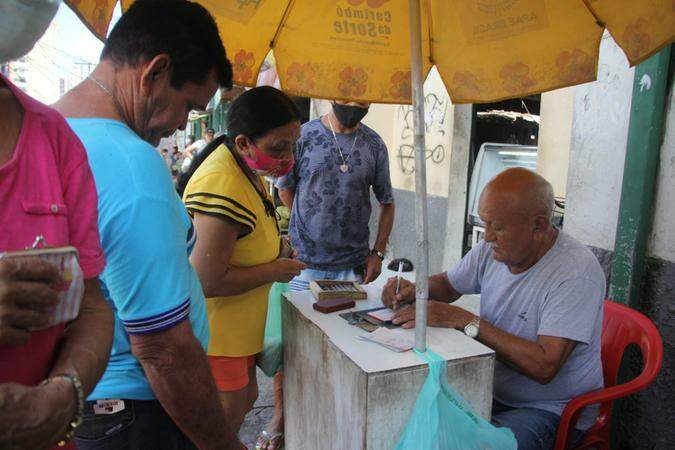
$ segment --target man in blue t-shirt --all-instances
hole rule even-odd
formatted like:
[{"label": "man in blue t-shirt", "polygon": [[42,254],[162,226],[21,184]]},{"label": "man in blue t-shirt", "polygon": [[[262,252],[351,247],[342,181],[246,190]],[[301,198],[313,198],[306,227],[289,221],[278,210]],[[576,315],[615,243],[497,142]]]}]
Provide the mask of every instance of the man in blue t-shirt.
[{"label": "man in blue t-shirt", "polygon": [[85,405],[84,421],[75,433],[79,450],[116,448],[133,449],[244,449],[228,422],[210,371],[205,351],[209,336],[204,297],[198,278],[188,259],[196,237],[190,220],[176,192],[161,156],[153,149],[161,139],[184,127],[190,109],[204,109],[219,86],[231,87],[232,73],[215,22],[203,7],[193,2],[146,0],[135,2],[116,24],[104,46],[100,63],[88,78],[64,96],[57,106],[86,147],[98,194],[100,238],[108,264],[100,278],[103,292],[115,312],[114,343],[106,371]]},{"label": "man in blue t-shirt", "polygon": [[[603,378],[600,348],[606,280],[600,264],[588,248],[551,224],[554,199],[552,186],[540,176],[526,169],[514,168],[502,172],[486,186],[479,203],[479,214],[485,225],[485,238],[448,272],[434,275],[429,280],[428,326],[457,328],[495,350],[497,358],[494,382],[493,424],[512,429],[521,450],[553,448],[560,416],[570,399],[603,387]],[[384,289],[383,300],[386,305],[405,303],[414,300],[414,285],[402,280],[399,295],[395,294],[396,281],[392,278]],[[582,410],[570,443],[575,448],[586,430],[593,425],[598,412],[597,405]],[[480,294],[480,317],[449,303],[464,294]],[[410,328],[414,325],[415,307],[404,307],[395,314],[394,322]]]},{"label": "man in blue t-shirt", "polygon": [[[297,258],[310,267],[290,283],[292,291],[307,289],[310,281],[318,279],[344,279],[371,282],[379,276],[384,253],[394,221],[394,203],[390,178],[387,148],[379,135],[360,121],[368,112],[369,103],[335,101],[329,114],[304,124],[294,154],[296,162],[294,169],[276,182],[283,203],[292,208],[289,231],[293,246],[298,252]],[[369,246],[369,222],[371,211],[370,188],[380,204],[378,231],[373,248]]]}]

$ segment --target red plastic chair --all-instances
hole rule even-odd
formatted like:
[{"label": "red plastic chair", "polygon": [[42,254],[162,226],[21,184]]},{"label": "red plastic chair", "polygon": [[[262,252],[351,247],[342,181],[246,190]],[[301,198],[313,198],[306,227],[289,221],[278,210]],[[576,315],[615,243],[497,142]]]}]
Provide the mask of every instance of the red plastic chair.
[{"label": "red plastic chair", "polygon": [[[628,307],[609,301],[605,301],[601,348],[605,388],[573,398],[563,411],[557,433],[555,450],[567,450],[569,431],[576,422],[579,414],[583,408],[589,405],[601,403],[599,414],[594,424],[587,432],[581,444],[575,450],[587,449],[592,447],[604,450],[610,448],[610,435],[612,404],[613,400],[624,397],[648,387],[657,376],[662,364],[663,352],[661,336],[652,321],[642,314]],[[627,383],[617,385],[617,378],[622,357],[626,348],[629,344],[636,344],[640,347],[644,362],[644,369],[640,375]]]}]

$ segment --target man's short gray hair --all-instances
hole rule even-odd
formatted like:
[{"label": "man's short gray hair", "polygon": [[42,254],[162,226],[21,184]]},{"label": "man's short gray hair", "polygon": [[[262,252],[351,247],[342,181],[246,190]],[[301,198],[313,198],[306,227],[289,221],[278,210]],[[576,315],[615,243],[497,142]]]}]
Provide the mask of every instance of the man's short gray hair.
[{"label": "man's short gray hair", "polygon": [[540,176],[538,176],[538,182],[535,190],[533,193],[537,210],[551,220],[553,219],[553,214],[555,205],[554,190],[551,184],[547,180]]}]

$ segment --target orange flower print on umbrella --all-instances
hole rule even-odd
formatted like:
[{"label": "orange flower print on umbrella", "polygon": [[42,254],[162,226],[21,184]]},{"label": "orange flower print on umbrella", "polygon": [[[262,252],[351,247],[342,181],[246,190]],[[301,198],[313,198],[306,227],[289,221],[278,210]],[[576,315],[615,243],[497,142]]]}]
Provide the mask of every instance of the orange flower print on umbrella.
[{"label": "orange flower print on umbrella", "polygon": [[347,4],[348,3],[353,6],[359,6],[363,4],[364,3],[366,3],[368,7],[374,8],[378,8],[388,2],[390,0],[347,0]]},{"label": "orange flower print on umbrella", "polygon": [[500,76],[502,80],[502,86],[508,93],[522,92],[532,88],[537,82],[529,76],[530,70],[528,66],[522,62],[518,62],[513,64],[508,64],[503,67],[500,72]]},{"label": "orange flower print on umbrella", "polygon": [[390,79],[391,85],[389,92],[390,96],[395,99],[409,99],[411,96],[411,75],[410,71],[397,71],[392,75]]},{"label": "orange flower print on umbrella", "polygon": [[313,89],[315,86],[315,80],[317,72],[314,66],[309,63],[302,64],[295,62],[290,65],[286,71],[286,77],[284,81],[284,87],[293,90],[302,92]]},{"label": "orange flower print on umbrella", "polygon": [[366,92],[368,75],[363,68],[359,67],[355,68],[347,67],[340,72],[338,90],[345,97],[360,97]]},{"label": "orange flower print on umbrella", "polygon": [[649,33],[649,24],[645,19],[641,18],[627,26],[623,33],[624,45],[631,60],[636,60],[650,48],[651,40]]},{"label": "orange flower print on umbrella", "polygon": [[465,71],[463,72],[456,72],[453,76],[453,83],[454,87],[452,90],[454,95],[459,98],[466,99],[474,99],[478,97],[481,92],[481,85],[476,76],[471,72]]},{"label": "orange flower print on umbrella", "polygon": [[572,52],[564,51],[560,53],[556,60],[556,64],[558,68],[558,79],[564,83],[572,84],[589,80],[593,78],[595,69],[594,60],[585,52],[579,49],[574,49]]},{"label": "orange flower print on umbrella", "polygon": [[253,76],[253,68],[256,61],[252,52],[247,52],[242,49],[235,55],[233,65],[233,77],[235,82],[245,83],[251,80]]}]

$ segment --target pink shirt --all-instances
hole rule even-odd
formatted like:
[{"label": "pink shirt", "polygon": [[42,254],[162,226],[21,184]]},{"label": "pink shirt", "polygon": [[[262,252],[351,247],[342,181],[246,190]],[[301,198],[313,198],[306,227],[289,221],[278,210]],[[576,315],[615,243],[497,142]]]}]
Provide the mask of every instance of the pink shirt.
[{"label": "pink shirt", "polygon": [[[85,279],[98,276],[104,268],[105,262],[99,239],[97,224],[98,219],[96,190],[84,147],[62,117],[54,110],[34,100],[14,86],[0,74],[0,84],[6,84],[25,110],[21,132],[12,159],[0,167],[0,251],[20,250],[31,246],[38,235],[44,236],[47,246],[72,245],[78,249],[80,263]],[[36,385],[47,377],[53,361],[54,350],[63,333],[64,326],[60,325],[32,333],[31,339],[25,345],[0,348],[0,383],[16,382],[28,385]]]}]

